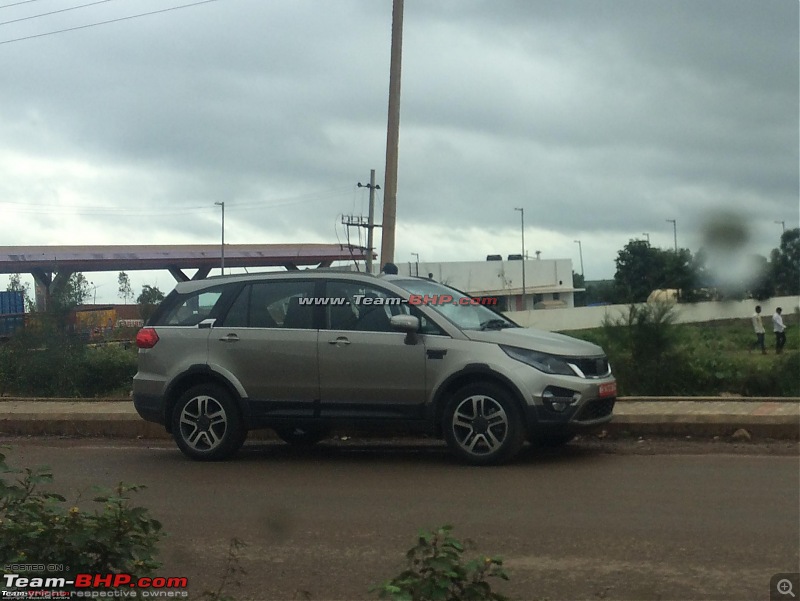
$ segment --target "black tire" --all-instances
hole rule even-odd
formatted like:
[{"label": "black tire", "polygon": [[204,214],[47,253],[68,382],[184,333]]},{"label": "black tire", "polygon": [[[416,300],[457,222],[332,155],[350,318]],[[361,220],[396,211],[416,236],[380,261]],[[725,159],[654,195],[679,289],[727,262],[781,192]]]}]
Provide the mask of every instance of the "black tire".
[{"label": "black tire", "polygon": [[469,463],[476,465],[490,465],[502,463],[511,459],[518,453],[524,443],[526,433],[519,409],[515,401],[505,389],[492,383],[467,385],[453,395],[445,408],[442,425],[445,439],[451,450],[459,457]]},{"label": "black tire", "polygon": [[243,445],[247,433],[244,427],[240,413],[229,393],[220,386],[213,384],[202,384],[193,387],[183,394],[177,402],[173,412],[172,421],[173,436],[180,450],[188,457],[195,460],[208,461],[224,460],[234,455]]},{"label": "black tire", "polygon": [[284,441],[289,444],[296,446],[313,446],[330,435],[330,429],[326,427],[296,427],[288,426],[275,428],[276,434]]}]

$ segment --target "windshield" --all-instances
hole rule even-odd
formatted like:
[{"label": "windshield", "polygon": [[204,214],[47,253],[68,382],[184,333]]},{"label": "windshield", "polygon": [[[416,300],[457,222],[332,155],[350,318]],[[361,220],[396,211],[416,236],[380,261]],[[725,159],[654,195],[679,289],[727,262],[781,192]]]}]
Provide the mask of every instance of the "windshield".
[{"label": "windshield", "polygon": [[476,330],[499,329],[519,326],[491,308],[498,303],[498,298],[492,297],[476,298],[432,280],[418,279],[392,279],[392,283],[396,284],[411,293],[409,304],[425,305],[432,308],[461,329]]}]

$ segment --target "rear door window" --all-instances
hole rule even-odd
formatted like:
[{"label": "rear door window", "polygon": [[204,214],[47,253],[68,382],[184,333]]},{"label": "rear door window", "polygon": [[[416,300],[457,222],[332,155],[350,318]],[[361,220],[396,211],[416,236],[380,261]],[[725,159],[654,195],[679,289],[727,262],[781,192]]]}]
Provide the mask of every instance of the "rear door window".
[{"label": "rear door window", "polygon": [[288,281],[258,282],[245,286],[231,306],[222,323],[226,327],[232,327],[306,329],[314,329],[314,318],[315,306],[313,302],[315,282],[307,281]]}]

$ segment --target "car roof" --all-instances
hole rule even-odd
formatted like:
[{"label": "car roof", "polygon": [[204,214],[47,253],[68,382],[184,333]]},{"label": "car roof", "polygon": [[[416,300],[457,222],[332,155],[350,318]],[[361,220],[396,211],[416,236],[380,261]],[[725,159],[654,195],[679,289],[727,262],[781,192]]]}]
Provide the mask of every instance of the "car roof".
[{"label": "car roof", "polygon": [[269,281],[308,279],[314,280],[326,278],[332,278],[362,282],[374,282],[386,279],[408,279],[395,276],[378,276],[362,272],[356,272],[316,269],[314,270],[299,270],[280,272],[262,272],[243,274],[213,276],[198,280],[192,280],[176,283],[175,290],[182,294],[231,283]]}]

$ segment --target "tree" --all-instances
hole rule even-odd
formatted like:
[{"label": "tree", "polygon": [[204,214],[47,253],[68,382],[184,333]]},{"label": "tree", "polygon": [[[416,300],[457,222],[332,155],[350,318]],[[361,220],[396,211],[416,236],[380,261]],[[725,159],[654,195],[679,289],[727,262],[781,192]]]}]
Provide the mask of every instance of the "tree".
[{"label": "tree", "polygon": [[646,240],[631,240],[618,254],[616,261],[617,269],[614,280],[618,303],[645,302],[653,290],[662,289],[677,289],[683,297],[696,287],[696,280],[693,257],[689,249],[680,249],[676,252],[672,250],[665,251],[651,246]]},{"label": "tree", "polygon": [[148,320],[154,311],[157,304],[164,300],[165,296],[157,287],[144,284],[140,294],[137,298],[137,302],[139,306],[140,315],[145,322]]},{"label": "tree", "polygon": [[772,250],[771,257],[773,280],[776,295],[792,296],[800,294],[800,228],[793,228],[784,232],[781,237],[780,248]]},{"label": "tree", "polygon": [[118,277],[118,296],[123,299],[125,304],[127,304],[128,300],[134,298],[134,293],[131,286],[129,277],[127,273],[123,271],[120,271]]},{"label": "tree", "polygon": [[623,302],[644,302],[652,291],[662,287],[666,265],[666,261],[663,251],[652,247],[647,241],[639,240],[631,240],[619,253],[615,261],[617,268],[614,278],[615,286],[618,295]]},{"label": "tree", "polygon": [[56,306],[63,310],[68,310],[74,307],[85,303],[91,296],[90,285],[88,281],[81,272],[77,272],[70,275],[67,281],[53,291],[51,297]]},{"label": "tree", "polygon": [[36,307],[30,296],[30,284],[21,282],[20,273],[9,275],[9,282],[7,286],[7,291],[16,292],[21,292],[23,295],[23,300],[27,311],[31,311]]}]

